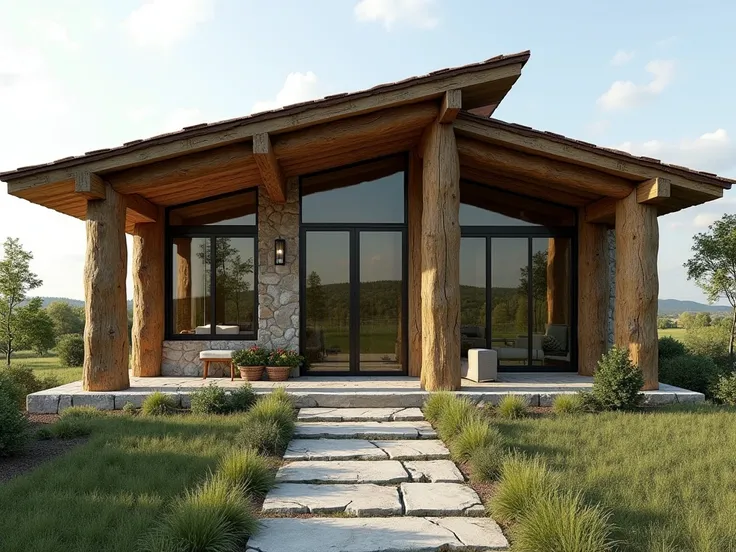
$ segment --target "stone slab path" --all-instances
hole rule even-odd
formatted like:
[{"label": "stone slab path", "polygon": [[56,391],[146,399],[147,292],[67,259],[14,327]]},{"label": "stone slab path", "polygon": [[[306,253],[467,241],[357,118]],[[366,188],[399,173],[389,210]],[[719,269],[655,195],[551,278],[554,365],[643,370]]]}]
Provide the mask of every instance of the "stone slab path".
[{"label": "stone slab path", "polygon": [[477,493],[465,482],[462,474],[451,460],[449,451],[417,408],[304,408],[299,412],[296,432],[284,455],[284,462],[276,476],[277,486],[266,496],[262,509],[265,518],[262,530],[248,542],[247,550],[253,552],[426,552],[444,550],[507,550],[508,544],[498,525],[488,517]]}]

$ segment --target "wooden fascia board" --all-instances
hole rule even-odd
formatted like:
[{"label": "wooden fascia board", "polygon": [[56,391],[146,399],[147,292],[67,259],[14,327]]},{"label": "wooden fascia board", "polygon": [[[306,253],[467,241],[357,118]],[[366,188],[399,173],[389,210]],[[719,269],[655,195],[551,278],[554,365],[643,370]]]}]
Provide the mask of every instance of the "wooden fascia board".
[{"label": "wooden fascia board", "polygon": [[181,136],[174,134],[169,141],[150,144],[143,144],[132,151],[102,153],[98,159],[74,159],[58,166],[29,169],[28,175],[15,178],[11,175],[5,175],[9,193],[14,194],[31,187],[47,185],[70,178],[82,167],[89,172],[102,174],[139,166],[154,162],[252,139],[255,134],[264,133],[274,135],[388,108],[440,98],[447,90],[458,89],[501,80],[519,78],[524,62],[518,62],[505,65],[488,67],[461,74],[452,74],[425,80],[404,88],[396,88],[359,97],[346,95],[344,102],[321,105],[317,103],[302,112],[278,114],[266,117],[257,117],[252,121],[237,121],[213,125],[220,130],[203,127]]},{"label": "wooden fascia board", "polygon": [[722,186],[701,181],[695,178],[689,178],[668,172],[666,167],[656,168],[636,163],[635,158],[627,161],[607,155],[602,151],[596,152],[539,136],[531,136],[487,124],[483,121],[474,120],[472,116],[464,116],[461,112],[454,124],[457,135],[469,136],[483,141],[529,153],[580,165],[634,181],[640,181],[660,177],[667,178],[673,187],[678,187],[716,198],[722,196]]},{"label": "wooden fascia board", "polygon": [[85,197],[89,200],[102,199],[106,198],[105,182],[99,175],[85,171],[75,173],[74,178],[74,192]]},{"label": "wooden fascia board", "polygon": [[438,122],[442,124],[448,124],[453,122],[456,118],[462,107],[462,91],[458,89],[452,89],[454,90],[449,90],[444,93],[438,119]]},{"label": "wooden fascia board", "polygon": [[277,203],[284,203],[286,200],[286,185],[285,178],[273,149],[269,135],[266,133],[261,133],[253,136],[253,155],[261,175],[266,190],[270,198]]},{"label": "wooden fascia board", "polygon": [[134,213],[141,222],[157,222],[159,215],[159,209],[157,206],[138,194],[129,194],[124,196],[126,200],[126,209]]}]

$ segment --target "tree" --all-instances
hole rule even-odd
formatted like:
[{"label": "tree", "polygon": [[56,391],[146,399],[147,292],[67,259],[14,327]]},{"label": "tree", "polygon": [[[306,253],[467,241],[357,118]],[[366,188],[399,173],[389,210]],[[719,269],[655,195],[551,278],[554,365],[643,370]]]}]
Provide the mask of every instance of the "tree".
[{"label": "tree", "polygon": [[307,279],[306,299],[308,316],[311,322],[311,327],[316,328],[319,324],[325,320],[327,313],[326,296],[322,287],[320,275],[315,271],[311,271]]},{"label": "tree", "polygon": [[706,312],[700,312],[695,315],[695,327],[707,327],[712,325],[712,319],[710,314]]},{"label": "tree", "polygon": [[41,286],[42,282],[36,274],[30,271],[30,262],[33,258],[32,253],[25,251],[17,238],[7,238],[4,244],[4,257],[0,264],[0,349],[4,354],[8,365],[10,365],[11,355],[16,348],[15,342],[19,329],[16,321],[18,309],[26,298],[28,292]]},{"label": "tree", "polygon": [[56,343],[53,320],[42,307],[42,299],[34,296],[27,304],[17,308],[15,319],[13,323],[15,327],[16,350],[25,349],[31,349],[39,355],[45,355]]},{"label": "tree", "polygon": [[65,301],[55,301],[46,306],[46,312],[53,322],[55,338],[59,339],[62,335],[73,334],[83,334],[85,320],[84,309],[80,307],[73,307]]},{"label": "tree", "polygon": [[690,329],[695,327],[695,314],[690,312],[684,312],[679,315],[678,320],[678,326],[686,329]]},{"label": "tree", "polygon": [[736,329],[736,215],[725,214],[720,220],[716,221],[709,227],[707,232],[699,233],[694,236],[692,249],[694,256],[683,265],[687,270],[688,279],[694,280],[697,284],[706,294],[708,300],[711,304],[724,297],[732,307],[732,314],[729,335],[728,353],[732,358],[734,353],[734,333]]}]

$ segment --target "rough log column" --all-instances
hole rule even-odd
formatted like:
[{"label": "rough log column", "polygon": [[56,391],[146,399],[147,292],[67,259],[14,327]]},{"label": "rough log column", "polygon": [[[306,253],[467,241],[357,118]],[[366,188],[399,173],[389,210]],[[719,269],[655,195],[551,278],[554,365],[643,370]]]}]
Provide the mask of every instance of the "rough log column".
[{"label": "rough log column", "polygon": [[459,161],[453,125],[434,123],[427,129],[423,144],[423,202],[421,248],[422,252],[422,363],[421,382],[422,388],[430,391],[439,390],[458,390],[461,385],[460,362],[460,296],[459,273],[460,234],[459,215]]},{"label": "rough log column", "polygon": [[581,210],[579,218],[578,253],[578,373],[589,376],[593,374],[601,357],[606,352],[609,279],[607,229],[605,225],[585,222],[585,211]]},{"label": "rough log column", "polygon": [[134,228],[132,264],[133,288],[133,307],[132,348],[131,363],[134,376],[145,377],[152,377],[161,375],[162,348],[164,332],[164,213],[161,207],[156,222],[135,224]]},{"label": "rough log column", "polygon": [[422,367],[422,301],[421,297],[422,291],[422,256],[421,252],[422,244],[422,161],[416,151],[410,154],[408,194],[408,216],[409,296],[409,358],[408,375],[417,377],[421,375]]},{"label": "rough log column", "polygon": [[89,391],[105,391],[120,390],[129,387],[128,363],[129,351],[127,330],[126,275],[127,253],[125,235],[126,203],[124,198],[109,186],[105,184],[105,199],[90,200],[87,205],[86,224],[87,242],[84,275],[86,325],[84,333],[85,355],[83,371],[83,389]]},{"label": "rough log column", "polygon": [[547,324],[568,324],[569,320],[568,314],[569,300],[569,276],[568,278],[570,240],[566,238],[550,238],[548,243],[547,276]]},{"label": "rough log column", "polygon": [[657,318],[658,280],[657,261],[659,237],[656,205],[638,203],[636,189],[627,197],[618,201],[616,207],[616,303],[614,315],[614,340],[616,345],[628,349],[632,360],[642,371],[645,379],[644,390],[658,389],[658,349]]}]

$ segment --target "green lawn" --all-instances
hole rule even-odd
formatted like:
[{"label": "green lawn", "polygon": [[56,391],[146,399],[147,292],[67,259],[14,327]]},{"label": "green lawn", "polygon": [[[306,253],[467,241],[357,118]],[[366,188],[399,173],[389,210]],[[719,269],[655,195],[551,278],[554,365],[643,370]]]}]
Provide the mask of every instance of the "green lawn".
[{"label": "green lawn", "polygon": [[63,384],[68,383],[82,379],[82,367],[62,367],[57,356],[51,355],[40,357],[31,351],[20,351],[12,354],[11,362],[14,364],[23,364],[32,368],[35,374],[39,377],[43,377],[53,375]]},{"label": "green lawn", "polygon": [[613,511],[613,520],[619,529],[616,535],[623,551],[695,551],[736,551],[736,417],[736,410],[705,405],[691,408],[676,407],[645,413],[612,413],[523,419],[519,421],[495,421],[513,445],[527,452],[540,454],[561,474],[564,485],[583,492],[592,501],[601,503]]},{"label": "green lawn", "polygon": [[156,419],[142,417],[108,416],[93,421],[94,430],[89,442],[25,475],[0,485],[0,549],[4,552],[57,552],[64,549],[82,552],[114,551],[125,552],[135,550],[138,539],[155,524],[169,501],[203,478],[232,443],[241,421],[241,415],[207,417],[182,415]]},{"label": "green lawn", "polygon": [[660,338],[667,336],[672,337],[682,342],[686,331],[684,328],[674,328],[672,329],[659,329],[658,334]]}]

